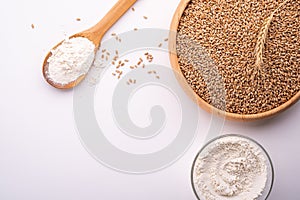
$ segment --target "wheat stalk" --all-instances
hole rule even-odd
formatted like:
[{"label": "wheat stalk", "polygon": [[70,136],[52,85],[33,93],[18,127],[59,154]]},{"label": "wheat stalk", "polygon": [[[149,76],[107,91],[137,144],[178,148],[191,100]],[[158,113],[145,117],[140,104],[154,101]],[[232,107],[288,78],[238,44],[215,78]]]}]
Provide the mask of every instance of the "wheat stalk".
[{"label": "wheat stalk", "polygon": [[271,14],[268,18],[265,19],[262,27],[258,35],[258,38],[257,43],[255,49],[255,55],[256,59],[255,66],[259,69],[260,69],[263,63],[263,53],[265,46],[266,41],[269,29],[270,26],[276,12],[290,0],[286,0],[278,6]]}]

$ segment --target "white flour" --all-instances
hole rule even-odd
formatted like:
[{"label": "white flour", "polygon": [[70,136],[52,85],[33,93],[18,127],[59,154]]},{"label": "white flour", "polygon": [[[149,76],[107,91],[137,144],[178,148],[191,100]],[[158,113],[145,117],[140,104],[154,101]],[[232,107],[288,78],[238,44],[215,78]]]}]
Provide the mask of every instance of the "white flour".
[{"label": "white flour", "polygon": [[254,200],[258,198],[265,189],[268,175],[265,155],[260,147],[256,144],[248,139],[232,136],[227,136],[219,139],[211,143],[201,152],[196,161],[193,176],[194,187],[198,195],[201,200]]},{"label": "white flour", "polygon": [[95,55],[94,51],[96,46],[89,40],[85,38],[81,37],[77,37],[75,38],[67,39],[59,46],[55,49],[50,52],[53,54],[49,57],[48,62],[49,66],[48,67],[47,75],[49,79],[58,84],[64,85],[72,82],[88,72],[94,60]]}]

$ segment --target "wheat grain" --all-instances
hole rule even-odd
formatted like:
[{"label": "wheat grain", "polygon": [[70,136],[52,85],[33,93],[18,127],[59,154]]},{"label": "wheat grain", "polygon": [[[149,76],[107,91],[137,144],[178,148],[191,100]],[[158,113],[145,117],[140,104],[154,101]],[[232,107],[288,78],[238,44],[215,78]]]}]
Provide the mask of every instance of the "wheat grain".
[{"label": "wheat grain", "polygon": [[[217,108],[236,114],[255,114],[265,112],[281,106],[296,95],[300,90],[300,31],[299,27],[300,17],[300,1],[284,0],[270,0],[266,1],[256,0],[248,0],[238,1],[234,0],[216,1],[190,0],[180,20],[176,40],[176,47],[179,66],[189,85],[201,99]],[[222,84],[218,85],[215,74],[221,74]],[[263,43],[261,54],[259,54],[258,42]],[[264,55],[258,59],[263,62],[256,61],[256,55]],[[265,39],[257,37],[266,35]],[[266,25],[267,29],[263,29],[262,25]],[[266,21],[271,19],[271,22]]]}]

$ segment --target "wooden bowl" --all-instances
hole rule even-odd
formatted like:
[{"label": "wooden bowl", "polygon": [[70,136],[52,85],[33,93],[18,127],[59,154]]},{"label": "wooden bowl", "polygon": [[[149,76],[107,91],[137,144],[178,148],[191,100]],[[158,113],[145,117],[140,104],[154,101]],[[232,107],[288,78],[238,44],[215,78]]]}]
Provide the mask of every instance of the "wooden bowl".
[{"label": "wooden bowl", "polygon": [[178,62],[178,58],[176,48],[176,40],[179,23],[183,13],[187,6],[190,0],[181,0],[181,1],[174,15],[171,23],[169,41],[169,47],[170,61],[176,77],[179,82],[188,95],[202,108],[207,111],[230,120],[243,121],[249,121],[267,118],[273,116],[282,112],[297,102],[300,98],[300,91],[293,97],[283,104],[271,110],[265,112],[254,114],[242,114],[230,113],[216,108],[208,103],[200,97],[193,90],[185,78],[181,70]]}]

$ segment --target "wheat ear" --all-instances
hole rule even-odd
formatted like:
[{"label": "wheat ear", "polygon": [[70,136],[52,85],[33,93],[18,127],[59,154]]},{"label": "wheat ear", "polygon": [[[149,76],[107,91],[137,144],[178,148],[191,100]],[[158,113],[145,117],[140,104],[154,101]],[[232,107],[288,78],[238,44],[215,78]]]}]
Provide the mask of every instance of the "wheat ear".
[{"label": "wheat ear", "polygon": [[275,9],[268,18],[265,19],[262,27],[258,35],[258,38],[257,43],[255,49],[255,54],[256,60],[255,65],[259,70],[263,62],[263,53],[265,46],[266,41],[269,29],[270,26],[276,12],[290,0],[286,0],[278,6],[279,7]]}]

